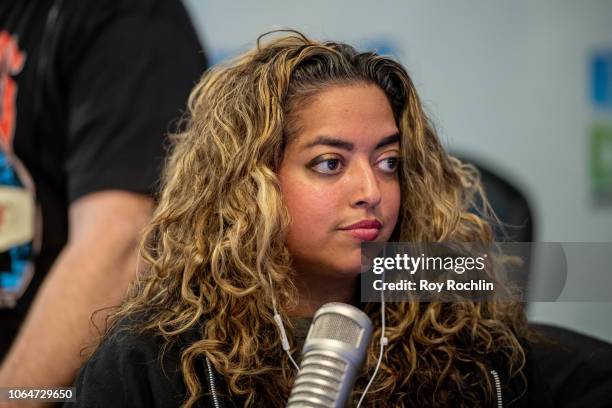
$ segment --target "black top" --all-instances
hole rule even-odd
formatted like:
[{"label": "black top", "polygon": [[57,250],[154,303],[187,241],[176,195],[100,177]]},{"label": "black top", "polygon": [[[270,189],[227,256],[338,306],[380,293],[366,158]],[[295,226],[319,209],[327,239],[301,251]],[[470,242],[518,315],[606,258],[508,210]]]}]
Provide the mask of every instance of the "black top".
[{"label": "black top", "polygon": [[[71,202],[89,193],[113,188],[146,194],[152,191],[158,178],[164,155],[164,136],[175,127],[170,124],[181,116],[190,90],[206,68],[205,56],[187,14],[179,0],[3,0],[0,5],[0,138],[5,149],[0,149],[0,183],[26,189],[26,179],[31,178],[40,212],[38,216],[42,231],[35,232],[28,243],[15,242],[12,248],[0,248],[0,284],[7,290],[27,289],[13,309],[0,308],[0,360],[5,353],[43,278],[66,242],[68,227],[68,209]],[[36,251],[33,279],[28,287],[26,263]],[[42,238],[40,251],[33,249],[32,242]]]},{"label": "black top", "polygon": [[[294,326],[295,328],[293,337],[296,344],[298,350],[302,350],[312,322],[312,318],[301,317],[293,319]],[[300,354],[296,360],[301,360],[301,351]]]},{"label": "black top", "polygon": [[[527,383],[518,375],[510,379],[503,377],[503,370],[493,366],[500,374],[504,407],[535,407],[600,408],[612,406],[612,345],[563,329],[547,326],[536,329],[550,336],[554,343],[526,343],[527,362],[523,370]],[[196,333],[188,333],[181,344],[170,347],[160,362],[159,353],[163,338],[150,334],[141,335],[123,330],[104,341],[90,360],[82,368],[76,381],[77,407],[174,407],[180,405],[185,395],[185,388],[180,370],[180,350],[198,337]],[[218,407],[241,406],[241,401],[221,397],[227,390],[226,384],[218,373],[208,370],[206,360],[198,362],[197,369],[205,395],[199,400],[199,406],[215,406],[211,393],[211,383],[216,390]],[[66,403],[66,408],[73,407],[75,403]],[[211,371],[213,376],[212,384],[210,379]]]},{"label": "black top", "polygon": [[[194,330],[184,333],[179,341],[166,348],[164,354],[160,353],[165,340],[159,335],[148,333],[141,334],[132,330],[139,318],[130,317],[122,320],[101,343],[97,350],[81,369],[75,382],[77,403],[65,403],[68,408],[78,407],[97,408],[115,407],[146,408],[177,407],[185,402],[187,394],[181,371],[180,358],[181,351],[188,345],[198,340],[198,333]],[[244,405],[230,400],[221,394],[227,395],[226,385],[214,370],[210,368],[204,358],[196,363],[195,369],[201,383],[203,396],[195,407],[225,408]],[[210,391],[215,390],[216,406]]]},{"label": "black top", "polygon": [[159,355],[163,341],[161,337],[149,335],[139,335],[132,333],[121,333],[104,341],[96,352],[83,368],[76,383],[77,406],[96,408],[119,407],[178,407],[186,394],[180,371],[180,354],[178,348],[169,349],[160,361]]}]

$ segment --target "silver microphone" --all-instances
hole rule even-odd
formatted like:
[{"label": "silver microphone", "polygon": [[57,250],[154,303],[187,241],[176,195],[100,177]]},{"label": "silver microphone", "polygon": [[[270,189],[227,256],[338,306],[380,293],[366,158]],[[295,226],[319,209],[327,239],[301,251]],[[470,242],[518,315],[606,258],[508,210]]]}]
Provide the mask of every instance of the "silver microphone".
[{"label": "silver microphone", "polygon": [[313,408],[327,408],[331,407],[344,408],[348,401],[357,375],[365,359],[372,333],[372,324],[368,316],[358,308],[344,303],[327,303],[317,310],[315,314],[303,347],[301,364],[288,401],[288,408],[306,407]]}]

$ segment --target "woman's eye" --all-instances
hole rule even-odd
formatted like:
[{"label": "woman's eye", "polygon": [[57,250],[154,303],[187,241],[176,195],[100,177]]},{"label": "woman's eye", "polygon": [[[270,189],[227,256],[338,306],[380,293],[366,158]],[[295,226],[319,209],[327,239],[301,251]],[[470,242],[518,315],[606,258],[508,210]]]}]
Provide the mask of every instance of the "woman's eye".
[{"label": "woman's eye", "polygon": [[386,172],[391,173],[395,172],[398,169],[400,161],[400,157],[388,157],[378,162],[378,165],[380,169]]},{"label": "woman's eye", "polygon": [[316,171],[320,173],[327,174],[335,174],[339,172],[342,166],[341,160],[336,158],[326,159],[314,164],[312,168]]}]

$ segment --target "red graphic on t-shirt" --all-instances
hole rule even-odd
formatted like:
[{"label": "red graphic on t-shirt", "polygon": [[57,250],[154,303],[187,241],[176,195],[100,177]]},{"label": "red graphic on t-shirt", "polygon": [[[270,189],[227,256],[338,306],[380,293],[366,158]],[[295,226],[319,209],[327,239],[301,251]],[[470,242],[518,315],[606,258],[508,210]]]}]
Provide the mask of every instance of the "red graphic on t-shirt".
[{"label": "red graphic on t-shirt", "polygon": [[25,53],[20,51],[17,44],[17,38],[2,30],[0,33],[0,141],[6,149],[11,150],[16,118],[16,109],[15,105],[17,90],[17,85],[11,77],[19,73],[23,67],[25,59]]}]

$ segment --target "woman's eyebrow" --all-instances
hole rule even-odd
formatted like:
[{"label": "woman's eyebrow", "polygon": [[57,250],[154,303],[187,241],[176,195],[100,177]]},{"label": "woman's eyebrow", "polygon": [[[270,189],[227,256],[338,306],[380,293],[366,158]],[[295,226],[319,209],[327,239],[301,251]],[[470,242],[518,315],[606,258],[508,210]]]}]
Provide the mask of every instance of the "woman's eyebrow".
[{"label": "woman's eyebrow", "polygon": [[[327,136],[318,136],[315,140],[309,143],[304,146],[305,149],[311,148],[315,146],[322,145],[340,148],[351,152],[354,148],[354,144],[341,139]],[[375,148],[376,150],[383,147],[397,142],[400,140],[399,133],[395,133],[395,134],[382,138]]]},{"label": "woman's eyebrow", "polygon": [[327,136],[318,136],[315,140],[305,145],[304,148],[305,149],[311,148],[320,145],[335,147],[350,151],[354,149],[354,144],[340,139]]},{"label": "woman's eyebrow", "polygon": [[376,150],[383,147],[400,141],[400,137],[399,133],[395,133],[395,134],[385,137],[376,145]]}]

